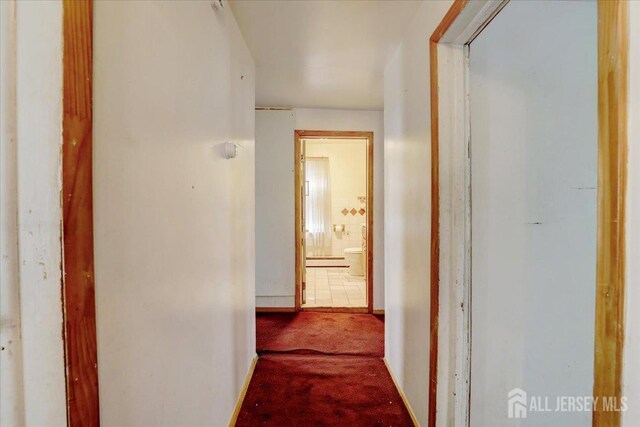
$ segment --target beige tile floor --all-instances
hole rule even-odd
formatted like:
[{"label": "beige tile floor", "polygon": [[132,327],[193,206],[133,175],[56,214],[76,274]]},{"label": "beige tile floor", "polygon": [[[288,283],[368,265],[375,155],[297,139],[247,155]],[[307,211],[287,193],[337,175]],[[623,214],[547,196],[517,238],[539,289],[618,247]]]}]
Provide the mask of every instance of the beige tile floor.
[{"label": "beige tile floor", "polygon": [[366,282],[364,276],[359,277],[350,275],[347,268],[311,268],[306,269],[307,296],[306,303],[303,307],[367,307],[366,292]]}]

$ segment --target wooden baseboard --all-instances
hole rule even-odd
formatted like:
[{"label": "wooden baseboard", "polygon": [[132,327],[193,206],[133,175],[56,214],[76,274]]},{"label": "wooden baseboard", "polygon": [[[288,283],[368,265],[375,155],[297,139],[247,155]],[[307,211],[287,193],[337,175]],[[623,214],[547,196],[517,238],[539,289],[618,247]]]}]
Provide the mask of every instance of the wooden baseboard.
[{"label": "wooden baseboard", "polygon": [[235,426],[238,417],[246,394],[258,360],[258,355],[256,354],[253,359],[248,372],[242,389],[240,393],[233,413],[229,422],[229,427]]},{"label": "wooden baseboard", "polygon": [[419,427],[420,425],[405,395],[391,369],[390,368],[386,358],[383,358],[384,363],[393,381],[395,386],[405,405],[415,426]]},{"label": "wooden baseboard", "polygon": [[308,256],[307,255],[306,260],[343,260],[345,259],[344,256],[334,256],[320,257]]},{"label": "wooden baseboard", "polygon": [[313,312],[317,312],[340,313],[346,313],[359,314],[368,313],[368,307],[302,307],[300,311]]},{"label": "wooden baseboard", "polygon": [[[305,268],[308,269],[317,269],[315,268],[322,269],[345,269],[349,267],[346,263],[345,264],[335,265],[306,265]],[[364,276],[359,276],[362,277]]]},{"label": "wooden baseboard", "polygon": [[256,307],[256,313],[291,313],[296,311],[295,307]]},{"label": "wooden baseboard", "polygon": [[[335,312],[340,313],[367,313],[368,309],[365,307],[303,307],[301,311]],[[292,313],[297,311],[294,307],[256,307],[256,313]],[[377,315],[384,315],[386,310],[382,309],[374,309],[372,314]]]}]

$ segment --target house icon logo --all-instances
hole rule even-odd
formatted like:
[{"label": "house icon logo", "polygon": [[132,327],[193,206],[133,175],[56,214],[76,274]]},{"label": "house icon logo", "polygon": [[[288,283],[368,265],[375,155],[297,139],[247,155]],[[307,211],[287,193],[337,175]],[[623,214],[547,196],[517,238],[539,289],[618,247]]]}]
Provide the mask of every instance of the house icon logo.
[{"label": "house icon logo", "polygon": [[508,392],[508,418],[526,418],[527,414],[527,393],[523,390],[519,388],[515,388]]}]

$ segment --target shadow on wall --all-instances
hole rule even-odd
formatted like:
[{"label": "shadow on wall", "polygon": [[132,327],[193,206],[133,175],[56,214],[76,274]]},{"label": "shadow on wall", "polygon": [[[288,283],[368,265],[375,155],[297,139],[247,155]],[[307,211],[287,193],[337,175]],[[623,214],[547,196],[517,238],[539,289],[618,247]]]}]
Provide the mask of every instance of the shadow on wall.
[{"label": "shadow on wall", "polygon": [[385,276],[385,283],[393,285],[387,287],[386,326],[386,357],[393,372],[398,379],[419,422],[427,425],[428,401],[429,353],[430,311],[430,216],[431,149],[430,142],[429,37],[449,8],[451,1],[437,2],[424,2],[416,14],[400,46],[385,69]]}]

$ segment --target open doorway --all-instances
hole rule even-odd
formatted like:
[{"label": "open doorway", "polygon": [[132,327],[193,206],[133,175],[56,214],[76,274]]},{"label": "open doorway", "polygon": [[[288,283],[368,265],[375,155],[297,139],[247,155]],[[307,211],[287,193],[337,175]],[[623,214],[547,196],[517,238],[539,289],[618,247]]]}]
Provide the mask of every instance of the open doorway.
[{"label": "open doorway", "polygon": [[296,309],[315,309],[357,312],[370,312],[372,308],[373,217],[372,212],[373,200],[373,132],[295,131],[296,242]]},{"label": "open doorway", "polygon": [[[536,425],[619,425],[623,404],[620,371],[623,339],[624,275],[621,226],[610,224],[624,224],[626,141],[624,132],[610,129],[626,129],[626,2],[550,2],[542,7],[532,2],[455,2],[430,39],[432,147],[431,307],[429,425],[479,425],[510,424],[509,418],[524,418]],[[593,404],[582,410],[539,410],[528,404],[527,395],[590,396]]]}]

